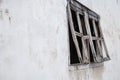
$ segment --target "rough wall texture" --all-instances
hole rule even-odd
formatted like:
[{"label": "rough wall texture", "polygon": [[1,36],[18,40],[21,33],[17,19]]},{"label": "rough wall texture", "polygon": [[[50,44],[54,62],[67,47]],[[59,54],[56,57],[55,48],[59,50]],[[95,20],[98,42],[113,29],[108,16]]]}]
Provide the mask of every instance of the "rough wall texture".
[{"label": "rough wall texture", "polygon": [[119,80],[120,68],[119,70],[120,64],[119,65],[120,55],[120,22],[119,24],[120,18],[120,1],[118,0],[78,0],[82,3],[98,13],[101,17],[101,23],[104,35],[108,50],[112,60],[108,62],[105,63],[103,67],[95,68],[87,68],[83,70],[81,70],[69,71],[68,66],[68,57],[69,53],[68,38],[68,31],[66,15],[66,4],[67,4],[66,0],[0,0],[0,80]]}]

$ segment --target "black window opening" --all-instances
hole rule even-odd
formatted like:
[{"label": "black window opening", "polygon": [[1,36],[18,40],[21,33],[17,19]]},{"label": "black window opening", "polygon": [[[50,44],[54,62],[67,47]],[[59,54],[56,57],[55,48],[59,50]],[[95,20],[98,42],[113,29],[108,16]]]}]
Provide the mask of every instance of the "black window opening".
[{"label": "black window opening", "polygon": [[[73,3],[69,2],[67,6],[68,22],[69,38],[69,43],[70,47],[69,45],[70,53],[70,62],[71,66],[73,64],[85,64],[96,63],[100,63],[105,61],[110,60],[104,39],[102,31],[100,27],[100,22],[99,15],[82,5],[80,5],[82,4],[76,1],[71,2]],[[76,5],[77,3],[77,7]]]}]

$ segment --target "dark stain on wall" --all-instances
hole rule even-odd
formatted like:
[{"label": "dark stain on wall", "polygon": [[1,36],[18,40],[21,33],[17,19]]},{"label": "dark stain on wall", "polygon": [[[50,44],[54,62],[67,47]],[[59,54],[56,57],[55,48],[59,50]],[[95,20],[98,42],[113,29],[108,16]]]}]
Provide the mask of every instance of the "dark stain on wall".
[{"label": "dark stain on wall", "polygon": [[5,12],[8,17],[9,21],[10,25],[11,23],[11,17],[8,9],[5,9]]},{"label": "dark stain on wall", "polygon": [[0,8],[0,19],[3,19],[3,12]]},{"label": "dark stain on wall", "polygon": [[5,13],[8,15],[9,14],[9,10],[7,9],[6,8]]},{"label": "dark stain on wall", "polygon": [[2,0],[0,0],[0,19],[4,18],[3,17],[3,13],[1,7]]},{"label": "dark stain on wall", "polygon": [[3,1],[1,0],[0,1],[0,8],[1,6],[1,5]]},{"label": "dark stain on wall", "polygon": [[119,41],[120,39],[120,34],[119,36]]},{"label": "dark stain on wall", "polygon": [[0,5],[2,2],[2,0],[0,0]]},{"label": "dark stain on wall", "polygon": [[117,5],[118,3],[120,1],[116,0]]},{"label": "dark stain on wall", "polygon": [[[70,70],[68,74],[69,74],[69,78],[70,78],[70,80],[89,80],[89,79],[92,79],[92,80],[102,80],[103,74],[105,69],[104,69],[104,64],[99,64],[100,66],[98,66],[96,64],[92,65],[92,67],[89,67],[89,68],[84,68],[84,69]],[[83,66],[85,66],[83,65]],[[76,67],[76,66],[75,66]],[[97,66],[97,67],[96,66]]]},{"label": "dark stain on wall", "polygon": [[9,15],[9,23],[11,23],[11,17]]}]

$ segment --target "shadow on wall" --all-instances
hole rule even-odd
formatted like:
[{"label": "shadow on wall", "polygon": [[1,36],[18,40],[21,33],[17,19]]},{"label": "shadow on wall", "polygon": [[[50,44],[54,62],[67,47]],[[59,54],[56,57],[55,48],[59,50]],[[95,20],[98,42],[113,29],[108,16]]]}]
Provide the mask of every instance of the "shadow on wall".
[{"label": "shadow on wall", "polygon": [[102,78],[104,71],[104,66],[100,67],[94,68],[89,68],[81,70],[75,70],[69,71],[69,80],[102,80]]}]

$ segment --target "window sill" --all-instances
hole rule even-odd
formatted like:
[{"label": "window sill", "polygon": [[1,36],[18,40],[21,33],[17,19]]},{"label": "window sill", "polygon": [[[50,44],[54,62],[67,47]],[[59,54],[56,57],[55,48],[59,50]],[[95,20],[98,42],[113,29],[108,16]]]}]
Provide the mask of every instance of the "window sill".
[{"label": "window sill", "polygon": [[90,68],[94,68],[101,67],[105,64],[103,63],[92,63],[90,64],[79,64],[69,65],[69,71],[78,70],[82,70]]}]

